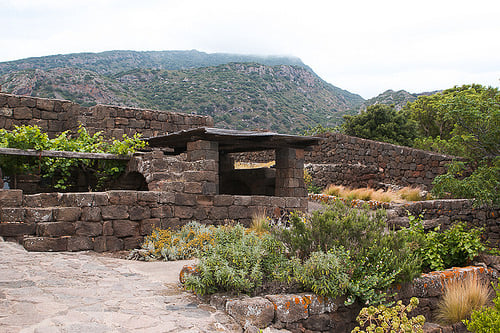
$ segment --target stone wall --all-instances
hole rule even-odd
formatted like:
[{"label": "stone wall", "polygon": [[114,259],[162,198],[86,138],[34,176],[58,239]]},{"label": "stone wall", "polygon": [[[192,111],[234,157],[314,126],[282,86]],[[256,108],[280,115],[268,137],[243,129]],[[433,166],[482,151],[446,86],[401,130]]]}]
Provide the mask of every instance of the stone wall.
[{"label": "stone wall", "polygon": [[[295,294],[267,295],[255,297],[234,298],[230,296],[216,294],[210,297],[210,303],[219,309],[224,310],[229,314],[249,332],[257,331],[270,326],[276,329],[284,328],[293,332],[349,332],[357,326],[356,318],[363,305],[356,303],[348,306],[344,305],[345,297],[340,297],[332,299],[309,293]],[[435,321],[434,315],[439,300],[443,294],[446,283],[454,279],[461,279],[474,275],[487,284],[496,281],[498,274],[496,270],[482,266],[470,266],[462,268],[457,268],[425,274],[409,283],[402,285],[395,286],[388,294],[398,293],[392,300],[402,300],[406,306],[409,302],[411,297],[418,297],[420,304],[409,316],[424,315],[428,321]],[[438,325],[428,325],[429,330]],[[447,332],[454,332],[453,328],[449,327]],[[431,332],[442,332],[439,329]]]},{"label": "stone wall", "polygon": [[500,208],[494,208],[485,206],[479,207],[473,207],[473,200],[465,199],[448,199],[432,200],[404,203],[384,203],[373,201],[367,201],[358,200],[350,201],[346,199],[320,194],[309,194],[309,200],[329,204],[340,200],[345,203],[354,207],[362,207],[367,204],[372,209],[385,209],[387,212],[388,225],[397,229],[404,227],[409,227],[409,222],[408,213],[416,217],[421,217],[423,225],[425,230],[433,229],[440,226],[440,230],[446,230],[456,223],[462,221],[467,223],[471,227],[478,227],[483,228],[483,240],[488,242],[489,246],[494,247],[500,247]]},{"label": "stone wall", "polygon": [[213,126],[213,119],[210,117],[170,112],[112,106],[99,105],[88,108],[69,101],[22,96],[0,93],[0,128],[11,130],[17,125],[37,125],[51,137],[53,137],[66,130],[76,130],[80,124],[86,127],[91,134],[101,130],[107,138],[121,138],[123,134],[132,135],[139,132],[145,137],[149,137],[202,126]]},{"label": "stone wall", "polygon": [[409,226],[408,217],[408,212],[417,217],[422,215],[425,229],[432,229],[439,226],[441,230],[445,230],[457,222],[462,221],[466,222],[470,226],[482,227],[484,230],[483,234],[484,240],[488,242],[489,246],[500,248],[500,209],[488,207],[474,207],[472,200],[464,199],[446,199],[444,200],[433,200],[416,202],[405,204],[391,204],[388,213],[389,224],[399,227],[402,226]]},{"label": "stone wall", "polygon": [[167,228],[180,226],[194,220],[206,224],[221,224],[233,220],[248,226],[253,213],[265,211],[269,216],[280,215],[283,210],[304,210],[307,205],[307,198],[223,195],[210,195],[153,191],[119,191],[76,193],[47,193],[26,195],[20,190],[0,190],[0,235],[7,240],[20,241],[29,251],[78,251],[83,250],[112,251],[135,248],[142,242],[144,236],[150,234],[153,227]]},{"label": "stone wall", "polygon": [[446,164],[452,161],[454,157],[401,146],[353,137],[338,133],[327,133],[319,135],[325,139],[311,151],[306,153],[305,158],[306,167],[318,186],[324,187],[330,184],[358,187],[370,186],[376,188],[386,187],[388,184],[402,186],[419,186],[425,189],[430,189],[433,180],[436,176],[446,172]]}]

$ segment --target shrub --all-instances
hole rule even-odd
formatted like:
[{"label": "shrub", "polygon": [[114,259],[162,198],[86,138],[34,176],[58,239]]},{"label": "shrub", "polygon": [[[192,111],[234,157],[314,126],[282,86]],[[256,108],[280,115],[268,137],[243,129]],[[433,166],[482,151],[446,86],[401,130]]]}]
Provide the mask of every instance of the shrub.
[{"label": "shrub", "polygon": [[440,233],[439,227],[426,233],[419,218],[409,216],[410,220],[410,228],[404,230],[412,235],[419,245],[417,251],[421,258],[423,267],[432,270],[441,270],[449,267],[458,266],[462,266],[475,257],[482,251],[486,249],[481,240],[482,228],[467,228],[467,225],[463,222],[456,223],[450,228]]},{"label": "shrub", "polygon": [[180,260],[185,259],[191,259],[202,251],[206,246],[215,242],[215,227],[202,225],[196,222],[190,222],[184,226],[178,231],[155,229],[151,235],[146,237],[141,248],[147,250],[146,259]]},{"label": "shrub", "polygon": [[296,278],[306,290],[310,290],[320,296],[336,297],[346,292],[349,282],[349,274],[350,264],[349,255],[342,247],[330,249],[327,253],[321,251],[313,252],[309,258],[299,267]]},{"label": "shrub", "polygon": [[[140,140],[140,135],[136,134],[132,138],[124,135],[122,140],[114,140],[110,143],[103,138],[101,132],[90,135],[84,127],[80,126],[77,135],[71,136],[67,130],[53,139],[49,139],[46,133],[41,133],[39,126],[15,126],[13,131],[0,130],[0,147],[24,149],[47,150],[102,153],[125,154],[132,153],[145,146],[145,141]],[[125,170],[126,162],[113,160],[95,160],[71,158],[38,158],[19,156],[0,156],[0,165],[5,175],[15,179],[18,174],[27,174],[36,172],[49,181],[50,185],[55,189],[66,190],[75,185],[75,180],[72,176],[77,169],[83,170],[88,177],[92,176],[97,179],[96,189],[102,189],[106,182],[116,177]]]},{"label": "shrub", "polygon": [[407,333],[423,333],[423,326],[426,318],[421,315],[408,319],[407,314],[411,312],[420,303],[414,296],[406,307],[400,300],[394,307],[385,307],[384,305],[366,307],[361,310],[357,318],[360,325],[354,329],[351,333],[357,332],[364,333]]},{"label": "shrub", "polygon": [[385,212],[381,211],[372,212],[367,209],[355,209],[338,202],[328,207],[324,212],[314,212],[310,218],[292,215],[290,229],[275,230],[277,237],[282,240],[289,252],[305,261],[314,252],[321,251],[325,253],[333,249],[345,248],[348,252],[352,263],[348,288],[349,296],[349,304],[357,298],[369,303],[379,303],[385,301],[385,294],[379,291],[389,287],[392,283],[410,280],[420,274],[420,262],[418,256],[414,253],[414,249],[407,234],[384,230],[386,225]]},{"label": "shrub", "polygon": [[216,242],[207,246],[200,255],[197,274],[190,275],[186,278],[185,285],[186,289],[191,290],[199,294],[213,293],[217,291],[223,291],[252,294],[263,287],[265,283],[280,278],[284,280],[289,279],[288,272],[283,272],[287,259],[284,255],[284,248],[272,235],[266,234],[260,237],[253,232],[246,232],[240,224],[233,227],[219,227],[216,232]]},{"label": "shrub", "polygon": [[496,292],[496,296],[493,300],[494,306],[492,307],[483,307],[480,309],[472,311],[470,320],[466,319],[463,321],[466,325],[468,330],[478,333],[489,333],[500,332],[500,284],[497,284],[497,286],[493,286]]},{"label": "shrub", "polygon": [[444,294],[438,305],[437,318],[442,322],[446,324],[454,324],[470,317],[473,310],[478,310],[486,304],[490,295],[490,291],[487,285],[482,282],[475,276],[469,276],[463,279],[454,279],[448,282],[445,288]]}]

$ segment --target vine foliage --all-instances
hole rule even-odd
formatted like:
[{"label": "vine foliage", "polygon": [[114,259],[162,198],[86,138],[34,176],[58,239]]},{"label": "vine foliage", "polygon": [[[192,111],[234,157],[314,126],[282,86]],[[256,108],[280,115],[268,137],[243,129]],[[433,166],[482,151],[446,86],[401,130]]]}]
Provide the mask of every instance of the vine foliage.
[{"label": "vine foliage", "polygon": [[[115,178],[126,169],[126,161],[118,160],[96,160],[73,158],[59,158],[0,155],[0,168],[8,179],[15,182],[18,175],[33,174],[40,175],[46,186],[56,190],[69,190],[75,186],[75,173],[79,170],[83,171],[88,180],[95,180],[95,190],[104,189],[106,182]],[[64,151],[94,153],[108,153],[120,155],[127,155],[145,147],[145,142],[140,139],[140,134],[135,134],[132,138],[124,134],[121,140],[106,140],[100,131],[92,135],[81,125],[74,136],[69,131],[65,131],[52,140],[37,126],[28,126],[24,125],[15,127],[14,131],[8,131],[0,128],[0,147],[7,148]]]}]

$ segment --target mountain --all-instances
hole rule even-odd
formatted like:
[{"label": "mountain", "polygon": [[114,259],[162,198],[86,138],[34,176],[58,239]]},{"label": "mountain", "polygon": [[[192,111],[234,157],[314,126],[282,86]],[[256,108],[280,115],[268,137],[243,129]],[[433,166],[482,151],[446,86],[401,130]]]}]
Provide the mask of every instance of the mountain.
[{"label": "mountain", "polygon": [[390,105],[394,104],[396,110],[400,110],[404,108],[408,102],[412,102],[416,100],[419,96],[424,95],[431,95],[439,91],[419,93],[410,93],[404,90],[395,91],[391,90],[388,90],[375,97],[369,99],[363,102],[360,107],[360,111],[364,111],[368,106],[378,104],[383,104]]},{"label": "mountain", "polygon": [[336,87],[324,81],[297,58],[283,57],[264,57],[226,54],[208,54],[196,51],[171,51],[153,52],[112,51],[94,54],[85,53],[34,58],[0,63],[0,83],[2,91],[16,94],[72,100],[86,106],[105,104],[202,114],[213,116],[216,126],[237,129],[266,129],[287,133],[300,133],[314,125],[334,126],[340,123],[344,114],[354,112],[363,101],[362,97]]}]

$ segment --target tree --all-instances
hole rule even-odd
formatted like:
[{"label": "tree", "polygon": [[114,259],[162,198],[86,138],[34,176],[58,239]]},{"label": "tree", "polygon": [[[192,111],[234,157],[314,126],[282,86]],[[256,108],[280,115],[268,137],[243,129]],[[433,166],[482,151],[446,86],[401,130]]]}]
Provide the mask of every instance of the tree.
[{"label": "tree", "polygon": [[391,106],[380,104],[376,104],[367,107],[366,111],[354,116],[344,116],[345,121],[342,127],[342,131],[346,134],[372,140],[380,141],[407,146],[411,145],[416,136],[416,123],[408,118],[402,111],[396,111],[393,104]]},{"label": "tree", "polygon": [[433,193],[439,196],[445,196],[475,198],[477,203],[488,204],[496,206],[500,204],[500,149],[500,91],[496,88],[473,84],[449,89],[431,96],[421,96],[414,102],[407,105],[411,118],[417,121],[420,134],[424,136],[415,141],[415,146],[419,148],[437,151],[463,157],[466,161],[456,161],[450,164],[446,174],[436,177],[434,184]]}]

